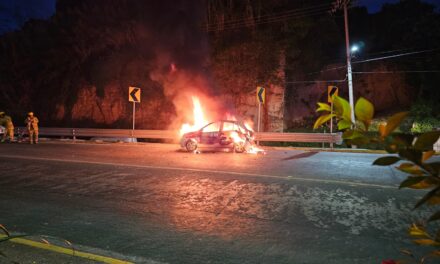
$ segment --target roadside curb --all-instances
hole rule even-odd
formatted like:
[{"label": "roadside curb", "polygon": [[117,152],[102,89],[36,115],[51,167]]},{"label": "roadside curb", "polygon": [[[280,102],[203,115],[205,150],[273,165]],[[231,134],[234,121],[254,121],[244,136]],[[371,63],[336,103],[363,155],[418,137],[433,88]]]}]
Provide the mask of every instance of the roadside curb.
[{"label": "roadside curb", "polygon": [[[95,254],[76,250],[73,248],[67,248],[60,246],[50,244],[36,241],[34,240],[22,238],[12,238],[7,241],[28,246],[41,249],[72,256],[86,259],[110,264],[133,264],[133,262],[126,261],[110,257]],[[5,235],[1,234],[0,239],[8,237]]]}]

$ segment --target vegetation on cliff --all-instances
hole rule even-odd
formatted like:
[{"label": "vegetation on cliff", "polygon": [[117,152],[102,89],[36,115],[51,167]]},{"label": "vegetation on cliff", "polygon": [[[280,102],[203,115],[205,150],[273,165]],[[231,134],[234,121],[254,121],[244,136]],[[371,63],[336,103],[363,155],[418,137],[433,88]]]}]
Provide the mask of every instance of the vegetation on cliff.
[{"label": "vegetation on cliff", "polygon": [[[142,86],[142,99],[137,122],[140,128],[160,129],[169,126],[187,106],[180,97],[195,90],[211,96],[227,95],[238,100],[224,107],[234,108],[243,101],[240,97],[254,90],[257,85],[286,87],[284,118],[289,127],[313,112],[315,103],[326,96],[326,86],[332,82],[313,82],[317,80],[345,80],[343,18],[340,12],[329,13],[331,1],[318,0],[308,1],[291,1],[285,0],[269,1],[253,0],[248,1],[224,0],[201,1],[165,0],[160,2],[119,0],[58,0],[56,14],[48,20],[34,20],[27,22],[21,30],[5,34],[0,39],[0,107],[18,118],[31,109],[39,114],[43,122],[48,125],[118,127],[130,127],[131,106],[127,101],[127,86]],[[378,14],[368,14],[364,7],[350,7],[350,31],[352,42],[364,42],[364,48],[358,57],[354,58],[355,97],[364,96],[374,103],[379,114],[392,110],[409,108],[416,97],[423,104],[430,104],[432,118],[438,118],[440,94],[438,87],[440,74],[428,70],[440,70],[440,15],[429,5],[416,0],[387,5]],[[412,52],[420,52],[410,55],[365,62],[372,58],[392,56]],[[343,96],[346,89],[344,82],[337,82]]]}]

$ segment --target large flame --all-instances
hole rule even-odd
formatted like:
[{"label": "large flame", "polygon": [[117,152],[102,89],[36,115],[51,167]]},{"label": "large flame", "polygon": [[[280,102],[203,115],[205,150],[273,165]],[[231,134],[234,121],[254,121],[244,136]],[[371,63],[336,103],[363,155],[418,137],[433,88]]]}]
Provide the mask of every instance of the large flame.
[{"label": "large flame", "polygon": [[246,139],[240,136],[237,132],[234,131],[230,133],[230,136],[234,143],[245,143]]},{"label": "large flame", "polygon": [[182,135],[185,133],[199,130],[201,128],[205,125],[208,124],[209,121],[205,119],[204,113],[200,102],[199,98],[195,96],[192,96],[193,108],[193,123],[192,125],[187,123],[183,124],[180,130],[180,134]]}]

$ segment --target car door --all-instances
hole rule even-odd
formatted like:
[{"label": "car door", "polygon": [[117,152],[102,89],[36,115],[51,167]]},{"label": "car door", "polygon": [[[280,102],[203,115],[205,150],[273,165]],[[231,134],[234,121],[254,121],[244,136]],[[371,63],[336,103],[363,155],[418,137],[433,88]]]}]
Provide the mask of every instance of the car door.
[{"label": "car door", "polygon": [[203,147],[214,148],[219,146],[219,135],[221,122],[214,122],[209,124],[201,129],[201,136],[200,143],[201,147]]},{"label": "car door", "polygon": [[226,146],[230,147],[233,142],[231,135],[232,133],[236,133],[237,129],[237,126],[235,122],[223,121],[223,122],[220,134],[220,143],[222,146]]}]

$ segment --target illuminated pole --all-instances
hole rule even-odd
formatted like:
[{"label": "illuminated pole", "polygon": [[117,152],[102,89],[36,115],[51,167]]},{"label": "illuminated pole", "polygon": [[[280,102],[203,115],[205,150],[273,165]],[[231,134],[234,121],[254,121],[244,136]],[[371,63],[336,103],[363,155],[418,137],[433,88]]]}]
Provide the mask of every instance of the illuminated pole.
[{"label": "illuminated pole", "polygon": [[[331,112],[330,127],[330,134],[333,134],[333,101],[332,99],[331,106]],[[334,149],[333,148],[333,140],[330,144],[330,148]]]},{"label": "illuminated pole", "polygon": [[135,128],[135,104],[136,104],[133,100],[133,120],[132,129],[134,132]]},{"label": "illuminated pole", "polygon": [[[257,132],[260,132],[261,115],[261,102],[259,102],[258,105],[258,112],[257,127]],[[257,141],[257,145],[259,145],[259,141]]]},{"label": "illuminated pole", "polygon": [[346,47],[347,67],[348,88],[349,90],[349,100],[351,111],[351,122],[355,125],[354,104],[353,87],[352,74],[351,59],[351,55],[349,43],[348,19],[347,4],[347,2],[349,1],[345,1],[344,4],[344,17],[345,31]]}]

